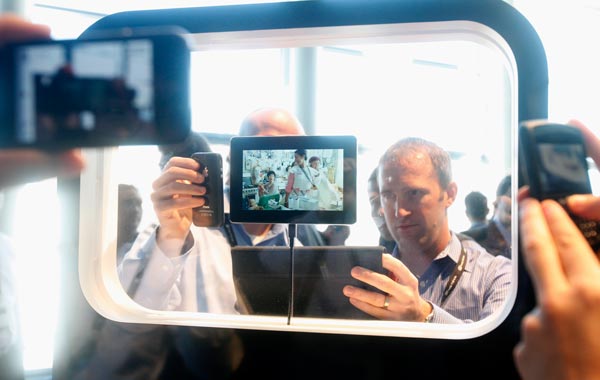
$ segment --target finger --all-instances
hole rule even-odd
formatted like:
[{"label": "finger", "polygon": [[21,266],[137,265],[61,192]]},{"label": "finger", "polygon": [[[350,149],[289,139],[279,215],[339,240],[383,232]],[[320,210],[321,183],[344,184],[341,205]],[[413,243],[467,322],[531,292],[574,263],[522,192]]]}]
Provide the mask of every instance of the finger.
[{"label": "finger", "polygon": [[520,201],[525,198],[530,196],[530,193],[529,186],[525,185],[518,190],[517,199],[519,201]]},{"label": "finger", "polygon": [[31,181],[37,181],[57,176],[69,177],[78,175],[85,166],[84,160],[79,150],[69,150],[59,153],[50,153],[34,150],[22,149],[24,150],[0,150],[0,188],[22,184]]},{"label": "finger", "polygon": [[14,42],[38,39],[50,39],[50,29],[47,25],[34,24],[16,15],[10,14],[4,14],[0,19],[0,46],[8,42]]},{"label": "finger", "polygon": [[196,207],[202,207],[205,203],[205,199],[202,197],[198,197],[184,196],[182,197],[175,197],[164,199],[159,200],[153,203],[154,207],[156,213],[161,213],[173,211],[185,210],[192,209]]},{"label": "finger", "polygon": [[[390,254],[383,254],[382,260],[383,264],[383,268],[387,269],[393,274],[396,281],[395,282],[406,285],[408,285],[416,282],[416,278],[408,268],[399,260],[395,258]],[[392,289],[383,289],[390,293]]]},{"label": "finger", "polygon": [[594,270],[597,266],[597,258],[581,232],[576,226],[562,206],[555,201],[547,200],[542,202],[542,208],[553,238],[556,245],[557,253],[567,279],[585,275],[590,275],[594,274]]},{"label": "finger", "polygon": [[166,170],[172,167],[176,167],[193,170],[198,171],[200,168],[200,164],[195,160],[191,158],[175,156],[168,161],[164,168]]},{"label": "finger", "polygon": [[384,306],[386,299],[386,294],[383,294],[376,292],[363,289],[349,285],[348,285],[343,288],[343,292],[346,296],[360,301],[368,304],[374,307],[382,308]]},{"label": "finger", "polygon": [[384,309],[380,307],[377,307],[354,298],[349,298],[349,302],[355,307],[360,310],[376,318],[381,319],[389,319],[391,314],[389,310]]},{"label": "finger", "polygon": [[590,194],[577,194],[579,195],[574,195],[567,198],[567,205],[569,210],[574,214],[582,217],[588,219],[596,220],[600,220],[600,198]]},{"label": "finger", "polygon": [[154,190],[159,190],[157,189],[163,188],[179,181],[179,182],[186,181],[190,183],[200,184],[204,183],[205,177],[197,171],[175,166],[165,168],[165,169],[161,175],[153,182],[152,186]]},{"label": "finger", "polygon": [[578,120],[573,119],[567,123],[579,129],[584,137],[587,154],[592,158],[598,167],[600,167],[600,140],[593,131],[590,130],[585,124]]},{"label": "finger", "polygon": [[538,299],[548,294],[552,294],[557,286],[564,286],[566,279],[561,267],[561,265],[555,245],[540,204],[537,200],[530,198],[526,198],[519,203],[519,224],[524,260],[531,276]]},{"label": "finger", "polygon": [[[191,198],[197,200],[205,198],[201,197],[206,194],[206,188],[202,186],[177,182],[173,182],[151,194],[151,199],[154,204],[168,202],[174,199],[184,199]],[[196,207],[201,205],[197,205]]]},{"label": "finger", "polygon": [[367,284],[372,286],[380,290],[385,293],[391,293],[395,290],[394,287],[399,285],[396,282],[386,275],[384,274],[378,273],[363,267],[357,266],[352,268],[351,272],[351,276],[356,279]]}]

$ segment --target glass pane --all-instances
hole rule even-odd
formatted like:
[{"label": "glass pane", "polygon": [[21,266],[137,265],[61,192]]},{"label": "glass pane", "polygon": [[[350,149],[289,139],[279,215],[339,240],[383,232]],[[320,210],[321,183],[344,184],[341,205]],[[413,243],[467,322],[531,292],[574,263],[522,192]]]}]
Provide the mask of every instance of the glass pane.
[{"label": "glass pane", "polygon": [[[291,261],[286,224],[265,229],[256,224],[231,226],[238,247],[231,249],[232,239],[226,229],[199,228],[184,220],[192,234],[157,246],[156,237],[171,231],[164,223],[183,220],[162,218],[162,227],[156,214],[189,197],[181,186],[190,183],[161,173],[158,162],[167,163],[156,148],[121,148],[111,151],[88,151],[106,174],[101,181],[106,207],[100,212],[107,240],[99,246],[89,246],[90,251],[110,252],[110,242],[117,241],[117,216],[108,205],[117,200],[117,184],[131,184],[138,188],[141,217],[126,220],[140,221],[131,250],[106,256],[90,271],[100,271],[111,292],[112,313],[138,322],[165,318],[175,324],[339,332],[358,334],[447,337],[479,335],[497,326],[509,312],[516,293],[516,260],[511,260],[510,248],[516,241],[516,231],[511,231],[515,206],[510,201],[516,189],[509,186],[506,231],[499,231],[498,240],[506,236],[504,258],[481,252],[481,268],[495,268],[498,282],[475,289],[478,294],[492,292],[498,296],[495,306],[460,308],[460,302],[444,306],[436,301],[452,274],[453,266],[438,272],[415,273],[430,277],[431,283],[420,281],[420,295],[438,307],[435,312],[445,317],[434,321],[444,328],[430,329],[426,323],[377,321],[382,315],[358,310],[343,293],[344,284],[357,284],[349,271],[356,265],[367,266],[384,275],[388,272],[382,268],[379,230],[372,215],[367,184],[383,153],[396,141],[406,137],[418,137],[430,141],[449,154],[456,190],[448,194],[447,217],[450,231],[456,234],[471,227],[465,211],[465,196],[474,189],[486,195],[490,206],[497,203],[496,188],[505,175],[514,173],[516,111],[514,62],[500,39],[494,45],[466,35],[462,32],[450,36],[412,39],[403,26],[387,31],[385,39],[344,39],[345,30],[314,42],[298,31],[274,48],[263,34],[254,42],[252,34],[213,45],[207,36],[198,39],[198,50],[193,53],[193,129],[211,140],[211,149],[223,154],[224,180],[228,185],[228,137],[237,134],[245,116],[260,107],[282,107],[298,117],[310,135],[353,135],[357,137],[356,186],[357,222],[348,226],[298,225],[298,239],[310,237],[313,244],[297,244]],[[473,240],[451,243],[458,262],[462,251],[480,252]],[[476,276],[469,271],[456,294],[468,290]],[[274,170],[276,183],[286,184],[291,172]],[[90,215],[82,216],[82,230],[98,225]],[[98,201],[98,195],[85,192],[89,182],[82,181],[82,198]],[[279,247],[248,249],[243,247],[258,244]],[[265,150],[264,165],[271,162],[270,150]],[[290,155],[288,164],[305,165]],[[270,167],[258,172],[266,179]],[[384,303],[383,289],[376,289],[378,295]],[[166,193],[164,186],[168,181],[173,187]],[[247,182],[248,192],[258,186]],[[257,299],[246,299],[249,292]],[[178,149],[162,149],[172,153]]]}]

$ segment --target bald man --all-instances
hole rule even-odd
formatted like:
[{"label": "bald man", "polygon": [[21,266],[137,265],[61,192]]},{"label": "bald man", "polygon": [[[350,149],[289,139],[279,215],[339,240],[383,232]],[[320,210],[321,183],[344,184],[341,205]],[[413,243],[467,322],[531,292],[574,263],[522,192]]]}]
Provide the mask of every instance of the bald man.
[{"label": "bald man", "polygon": [[[249,246],[289,246],[287,226],[276,224],[231,224],[231,235],[223,228],[205,228],[192,225],[192,208],[204,205],[205,188],[202,184],[204,179],[199,172],[199,163],[188,157],[172,157],[165,165],[161,174],[153,183],[152,201],[159,225],[146,243],[127,253],[120,267],[120,276],[123,286],[128,290],[135,278],[137,291],[133,295],[135,302],[152,309],[236,314],[236,294],[234,286],[230,251],[232,245]],[[300,135],[305,133],[300,122],[287,110],[276,108],[263,108],[250,113],[241,123],[239,134],[245,136]],[[140,264],[143,266],[140,278]]]}]

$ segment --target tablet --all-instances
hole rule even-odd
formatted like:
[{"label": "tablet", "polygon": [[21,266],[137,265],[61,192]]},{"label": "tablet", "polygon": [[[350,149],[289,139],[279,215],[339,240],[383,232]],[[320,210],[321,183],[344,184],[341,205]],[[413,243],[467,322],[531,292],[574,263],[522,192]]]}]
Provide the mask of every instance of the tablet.
[{"label": "tablet", "polygon": [[[315,247],[294,247],[294,263],[295,275],[293,279],[294,290],[293,295],[294,300],[292,316],[304,317],[358,319],[374,319],[352,306],[342,291],[345,284],[380,292],[378,290],[351,277],[350,270],[355,266],[361,266],[383,274],[382,262],[383,246],[317,246]],[[291,281],[290,276],[290,247],[233,247],[231,252],[232,256],[234,281],[238,298],[238,306],[242,314],[288,316]]]},{"label": "tablet", "polygon": [[349,224],[356,222],[356,166],[357,144],[355,136],[313,136],[272,136],[232,137],[230,144],[230,217],[232,222],[243,223]]}]

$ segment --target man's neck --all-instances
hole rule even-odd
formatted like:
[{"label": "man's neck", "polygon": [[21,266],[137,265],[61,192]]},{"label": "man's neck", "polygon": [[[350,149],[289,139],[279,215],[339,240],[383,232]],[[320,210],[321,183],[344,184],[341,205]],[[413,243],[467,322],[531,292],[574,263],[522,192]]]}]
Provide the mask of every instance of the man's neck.
[{"label": "man's neck", "polygon": [[243,227],[248,234],[255,236],[260,236],[267,233],[271,228],[272,224],[244,224]]},{"label": "man's neck", "polygon": [[448,245],[451,239],[451,234],[448,232],[447,238],[438,241],[438,243],[434,244],[429,248],[424,249],[420,247],[415,249],[415,247],[407,249],[401,251],[399,246],[400,259],[415,276],[420,277],[429,267],[433,261]]}]

